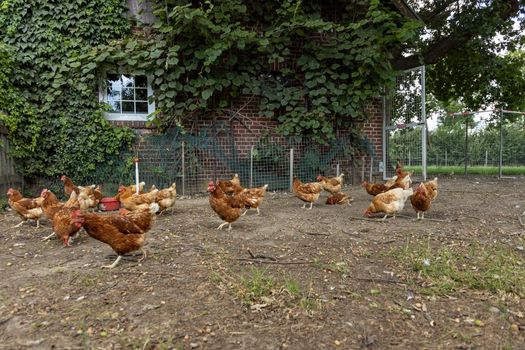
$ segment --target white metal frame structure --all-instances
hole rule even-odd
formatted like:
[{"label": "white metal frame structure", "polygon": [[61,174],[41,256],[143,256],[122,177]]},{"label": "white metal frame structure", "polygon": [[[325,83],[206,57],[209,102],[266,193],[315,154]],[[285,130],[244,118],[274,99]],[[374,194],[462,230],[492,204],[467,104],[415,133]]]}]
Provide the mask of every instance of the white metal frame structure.
[{"label": "white metal frame structure", "polygon": [[[421,66],[405,71],[400,77],[396,86],[396,91],[394,91],[394,96],[400,92],[401,88],[399,81],[406,75],[416,73],[417,79],[413,81],[412,94],[405,95],[404,98],[408,99],[407,105],[403,106],[405,110],[404,112],[399,106],[393,106],[392,101],[393,97],[384,97],[383,104],[383,128],[382,133],[383,159],[383,178],[386,179],[393,175],[393,163],[389,156],[390,150],[392,148],[391,141],[391,134],[395,134],[397,130],[404,129],[420,129],[420,139],[413,140],[419,144],[416,148],[420,148],[420,155],[414,155],[417,157],[421,167],[421,173],[414,173],[416,178],[420,176],[424,182],[427,178],[427,127],[425,103],[426,103],[425,92],[425,66]],[[397,118],[411,117],[409,116],[399,115],[409,110],[415,119],[411,119],[409,123],[403,122],[398,122]],[[411,108],[408,104],[412,104],[416,108]],[[417,153],[419,153],[419,149],[416,149]],[[394,110],[397,108],[401,110]]]}]

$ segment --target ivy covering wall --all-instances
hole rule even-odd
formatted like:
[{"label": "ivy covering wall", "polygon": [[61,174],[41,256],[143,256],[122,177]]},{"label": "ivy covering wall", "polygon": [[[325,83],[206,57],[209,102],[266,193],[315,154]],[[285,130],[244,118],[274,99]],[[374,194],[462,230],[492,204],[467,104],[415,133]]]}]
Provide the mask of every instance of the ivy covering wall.
[{"label": "ivy covering wall", "polygon": [[301,135],[320,142],[333,139],[337,128],[355,129],[355,118],[366,119],[365,106],[394,83],[395,72],[389,63],[395,49],[417,38],[418,24],[403,17],[392,6],[391,1],[345,1],[295,0],[243,1],[239,0],[205,1],[166,0],[151,1],[156,19],[153,24],[131,31],[129,22],[125,17],[125,1],[107,0],[38,1],[4,0],[0,2],[0,36],[5,45],[8,73],[10,88],[21,102],[17,107],[1,100],[0,108],[9,116],[3,118],[12,133],[16,158],[22,161],[22,169],[25,175],[39,174],[54,175],[64,172],[87,173],[119,151],[123,145],[129,144],[132,136],[127,129],[113,129],[103,118],[103,109],[98,103],[98,85],[103,71],[126,72],[152,75],[156,109],[154,121],[161,129],[190,121],[198,114],[220,115],[238,95],[254,95],[260,99],[260,113],[280,121],[280,133],[288,136]]},{"label": "ivy covering wall", "polygon": [[[79,180],[95,169],[97,165],[106,163],[130,144],[134,136],[133,132],[127,129],[113,128],[103,117],[104,107],[98,103],[98,82],[94,71],[87,73],[80,69],[77,59],[97,46],[128,36],[130,32],[130,24],[125,15],[127,9],[121,0],[77,0],[67,1],[5,0],[0,2],[0,95],[0,117],[10,132],[12,155],[16,160],[20,172],[26,176],[55,176],[65,172]],[[93,62],[88,64],[94,68],[98,65]]]}]

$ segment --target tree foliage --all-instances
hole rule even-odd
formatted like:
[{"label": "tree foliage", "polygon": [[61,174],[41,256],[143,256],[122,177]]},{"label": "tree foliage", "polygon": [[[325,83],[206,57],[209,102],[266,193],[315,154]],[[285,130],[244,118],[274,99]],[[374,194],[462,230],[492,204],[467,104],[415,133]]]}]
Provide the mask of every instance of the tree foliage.
[{"label": "tree foliage", "polygon": [[406,45],[399,49],[394,61],[394,66],[401,69],[408,68],[421,64],[427,64],[428,90],[440,100],[446,102],[457,100],[461,101],[467,109],[475,110],[484,109],[488,106],[503,107],[509,109],[520,109],[525,107],[525,57],[523,50],[525,27],[525,0],[407,0],[414,7],[425,24],[423,32],[415,46]]},{"label": "tree foliage", "polygon": [[130,25],[124,14],[126,9],[120,0],[76,0],[64,2],[28,0],[5,0],[0,2],[0,34],[3,44],[0,48],[0,111],[4,111],[0,118],[9,129],[13,155],[21,172],[27,176],[38,174],[52,176],[65,172],[78,179],[86,175],[100,164],[104,163],[132,141],[133,133],[129,130],[112,127],[103,117],[104,107],[99,104],[97,80],[93,70],[97,66],[94,62],[87,64],[82,70],[78,69],[78,58],[96,46],[125,36],[129,33]]}]

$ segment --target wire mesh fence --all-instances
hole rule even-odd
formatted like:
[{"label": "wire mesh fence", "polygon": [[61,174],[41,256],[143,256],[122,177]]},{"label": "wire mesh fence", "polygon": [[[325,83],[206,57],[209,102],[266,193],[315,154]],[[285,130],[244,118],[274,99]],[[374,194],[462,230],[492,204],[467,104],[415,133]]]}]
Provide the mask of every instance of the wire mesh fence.
[{"label": "wire mesh fence", "polygon": [[413,179],[418,180],[426,179],[426,155],[425,132],[426,128],[425,95],[425,70],[423,66],[406,71],[396,77],[396,87],[391,95],[386,97],[385,110],[384,141],[385,156],[384,161],[385,165],[384,170],[385,177],[391,177],[395,175],[394,170],[398,160],[402,162],[406,169],[413,172]]},{"label": "wire mesh fence", "polygon": [[[152,184],[161,189],[167,187],[176,182],[178,195],[190,195],[207,191],[209,181],[220,179],[230,179],[234,174],[238,174],[244,187],[259,187],[267,184],[270,191],[286,191],[290,189],[293,177],[298,177],[304,182],[314,182],[318,175],[333,176],[345,173],[345,183],[360,182],[365,175],[365,154],[356,148],[356,143],[363,141],[349,135],[343,135],[324,145],[314,143],[309,140],[292,140],[282,136],[267,134],[256,139],[233,137],[229,131],[210,127],[191,134],[184,132],[180,129],[173,129],[161,135],[140,135],[133,151],[124,153],[100,166],[86,177],[80,178],[72,174],[66,174],[78,185],[100,184],[104,196],[113,196],[117,193],[119,185],[126,185],[135,183],[135,172],[134,157],[139,159],[139,181],[145,181],[147,191]],[[40,178],[26,184],[26,192],[36,196],[42,188],[47,188],[63,198],[63,183],[57,178]]]},{"label": "wire mesh fence", "polygon": [[423,128],[419,126],[404,128],[387,129],[387,140],[388,144],[387,163],[389,166],[387,169],[387,178],[395,175],[395,167],[398,160],[402,162],[406,170],[414,172],[412,178],[415,180],[421,180],[423,173],[422,167],[423,163],[422,136]]},{"label": "wire mesh fence", "polygon": [[518,113],[511,113],[496,111],[488,115],[460,114],[447,119],[434,130],[429,131],[428,160],[428,171],[432,174],[472,174],[510,176],[525,175],[525,115]]}]

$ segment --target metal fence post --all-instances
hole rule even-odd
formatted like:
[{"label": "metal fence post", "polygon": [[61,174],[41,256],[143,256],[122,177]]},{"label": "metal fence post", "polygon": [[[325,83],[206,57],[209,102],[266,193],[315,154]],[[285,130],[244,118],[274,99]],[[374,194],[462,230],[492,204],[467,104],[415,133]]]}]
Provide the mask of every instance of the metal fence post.
[{"label": "metal fence post", "polygon": [[373,165],[374,159],[371,155],[370,160],[370,167],[369,182],[372,182]]},{"label": "metal fence post", "polygon": [[503,109],[500,109],[499,131],[500,135],[500,139],[499,156],[499,168],[498,171],[500,180],[502,177],[502,172],[503,152],[503,126],[502,128],[503,120]]},{"label": "metal fence post", "polygon": [[182,141],[181,148],[181,153],[182,173],[182,194],[184,197],[185,193],[185,143],[186,142]]},{"label": "metal fence post", "polygon": [[448,166],[448,153],[446,149],[445,152],[445,166]]},{"label": "metal fence post", "polygon": [[249,187],[252,188],[253,186],[253,164],[254,146],[252,145],[250,149],[250,170]]},{"label": "metal fence post", "polygon": [[468,149],[468,114],[465,119],[465,134],[464,153],[464,175],[468,174],[467,173],[467,167]]},{"label": "metal fence post", "polygon": [[421,108],[422,130],[421,140],[422,144],[422,176],[424,181],[428,180],[427,179],[427,130],[426,105],[426,69],[424,64],[421,68]]},{"label": "metal fence post", "polygon": [[340,174],[340,165],[338,162],[336,165],[336,176],[338,177]]},{"label": "metal fence post", "polygon": [[289,169],[290,179],[289,177],[290,191],[294,190],[293,189],[293,179],[294,175],[293,171],[294,153],[294,149],[292,148],[290,148],[290,160]]}]

